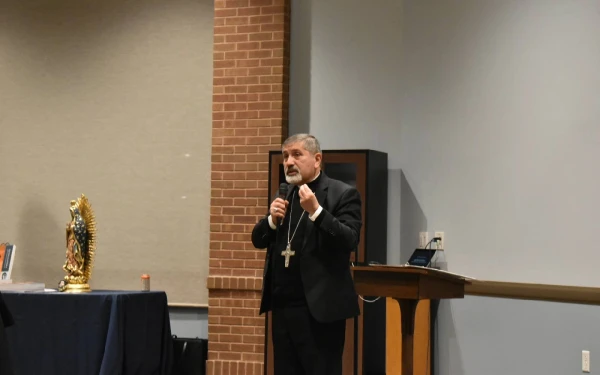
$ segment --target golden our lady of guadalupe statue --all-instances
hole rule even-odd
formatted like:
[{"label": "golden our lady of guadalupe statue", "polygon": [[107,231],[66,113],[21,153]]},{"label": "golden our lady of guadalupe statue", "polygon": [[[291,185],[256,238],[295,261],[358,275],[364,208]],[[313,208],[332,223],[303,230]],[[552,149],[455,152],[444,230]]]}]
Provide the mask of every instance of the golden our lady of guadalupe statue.
[{"label": "golden our lady of guadalupe statue", "polygon": [[63,268],[67,275],[59,283],[59,291],[74,292],[86,292],[91,290],[88,284],[91,276],[96,245],[96,227],[94,214],[88,199],[83,194],[75,201],[71,201],[70,206],[71,220],[66,226],[66,258]]}]

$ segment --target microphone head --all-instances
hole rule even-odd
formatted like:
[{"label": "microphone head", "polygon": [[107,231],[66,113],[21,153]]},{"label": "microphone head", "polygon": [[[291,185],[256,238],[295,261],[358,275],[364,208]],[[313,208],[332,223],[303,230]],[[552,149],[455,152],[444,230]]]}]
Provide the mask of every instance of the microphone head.
[{"label": "microphone head", "polygon": [[281,183],[279,187],[279,197],[283,199],[285,199],[286,195],[287,195],[288,185],[287,183]]}]

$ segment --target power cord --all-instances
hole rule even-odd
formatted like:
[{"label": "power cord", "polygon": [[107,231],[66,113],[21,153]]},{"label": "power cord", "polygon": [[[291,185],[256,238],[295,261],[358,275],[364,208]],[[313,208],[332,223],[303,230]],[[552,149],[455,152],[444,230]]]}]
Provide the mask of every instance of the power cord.
[{"label": "power cord", "polygon": [[[433,242],[437,242],[442,240],[442,238],[440,237],[434,237],[425,245],[424,249],[427,249],[428,245],[430,250],[434,250],[430,247]],[[436,251],[436,253],[430,261],[430,263],[434,268],[434,259],[435,261],[438,254]]]},{"label": "power cord", "polygon": [[[376,298],[373,300],[368,300],[364,298],[360,295],[358,295],[361,300],[368,303],[373,303],[377,301],[381,298],[381,296]],[[381,264],[380,263],[376,262],[369,262],[369,265],[377,264]],[[355,266],[353,262],[351,262],[352,267],[354,267]]]},{"label": "power cord", "polygon": [[376,299],[372,300],[368,300],[359,295],[359,298],[365,302],[369,303],[373,303],[380,299],[382,297],[377,297]]},{"label": "power cord", "polygon": [[428,245],[429,246],[431,250],[431,245],[433,242],[437,242],[442,240],[442,238],[440,237],[434,237],[425,245],[424,249],[427,249]]}]

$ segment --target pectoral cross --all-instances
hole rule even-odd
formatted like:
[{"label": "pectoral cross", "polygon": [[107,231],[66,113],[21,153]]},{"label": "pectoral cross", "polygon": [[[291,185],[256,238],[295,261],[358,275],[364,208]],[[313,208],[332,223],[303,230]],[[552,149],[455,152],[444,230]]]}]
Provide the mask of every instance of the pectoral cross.
[{"label": "pectoral cross", "polygon": [[291,246],[289,243],[286,248],[286,250],[282,251],[280,255],[285,256],[285,268],[288,268],[289,266],[290,256],[294,256],[296,252],[291,250]]}]

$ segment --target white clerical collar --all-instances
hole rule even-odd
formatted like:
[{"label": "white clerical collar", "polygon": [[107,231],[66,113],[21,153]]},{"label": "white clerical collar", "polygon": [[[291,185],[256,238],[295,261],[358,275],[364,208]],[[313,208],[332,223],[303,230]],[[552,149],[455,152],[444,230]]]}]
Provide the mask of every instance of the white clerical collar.
[{"label": "white clerical collar", "polygon": [[309,183],[310,183],[314,181],[320,176],[321,172],[321,171],[318,172],[320,173],[316,175],[313,179],[308,182]]}]

